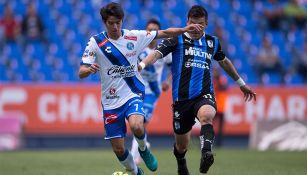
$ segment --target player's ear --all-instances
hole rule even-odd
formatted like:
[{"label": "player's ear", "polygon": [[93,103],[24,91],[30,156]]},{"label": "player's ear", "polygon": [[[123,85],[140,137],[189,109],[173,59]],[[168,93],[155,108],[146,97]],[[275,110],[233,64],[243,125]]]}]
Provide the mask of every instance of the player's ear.
[{"label": "player's ear", "polygon": [[207,28],[208,24],[208,20],[206,18],[205,23],[204,29],[205,28]]}]

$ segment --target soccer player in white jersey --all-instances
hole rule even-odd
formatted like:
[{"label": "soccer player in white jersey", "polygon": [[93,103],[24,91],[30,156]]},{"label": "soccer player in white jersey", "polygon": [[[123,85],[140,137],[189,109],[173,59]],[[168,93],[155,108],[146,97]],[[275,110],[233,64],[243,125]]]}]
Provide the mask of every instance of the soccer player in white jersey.
[{"label": "soccer player in white jersey", "polygon": [[[155,107],[157,99],[160,96],[161,90],[166,91],[169,87],[169,83],[168,79],[162,82],[162,73],[165,65],[170,69],[171,64],[172,60],[171,54],[169,54],[162,59],[160,59],[154,64],[149,66],[140,72],[143,79],[144,79],[145,89],[144,106],[143,104],[145,115],[145,129],[148,122],[151,120],[153,111]],[[157,45],[157,40],[153,40],[143,51],[139,56],[139,61],[141,61],[153,51]],[[132,142],[131,153],[136,163],[140,163],[141,159],[140,155],[138,151],[138,145],[135,137]],[[160,30],[160,22],[155,19],[149,19],[146,25],[146,31],[155,31]],[[147,146],[150,146],[149,142],[146,142]]]},{"label": "soccer player in white jersey", "polygon": [[79,77],[84,78],[99,71],[101,82],[101,93],[105,132],[105,139],[110,141],[112,148],[118,159],[125,169],[135,175],[141,175],[145,173],[135,163],[131,154],[124,146],[124,139],[126,135],[126,127],[125,120],[127,120],[130,128],[137,140],[139,147],[139,152],[147,167],[152,171],[156,171],[158,164],[156,158],[152,155],[150,151],[146,146],[146,134],[144,128],[144,117],[143,102],[145,87],[141,76],[137,70],[138,56],[149,43],[155,39],[176,36],[188,31],[201,31],[204,27],[196,23],[183,28],[171,28],[163,30],[147,32],[148,31],[128,30],[122,29],[124,14],[122,7],[117,3],[112,2],[101,8],[100,14],[107,30],[91,37],[86,47],[80,64]]}]

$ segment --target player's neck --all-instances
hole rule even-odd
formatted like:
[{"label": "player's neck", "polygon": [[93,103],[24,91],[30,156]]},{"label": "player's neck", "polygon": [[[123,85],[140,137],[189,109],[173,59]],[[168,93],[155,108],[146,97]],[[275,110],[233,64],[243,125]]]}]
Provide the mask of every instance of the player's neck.
[{"label": "player's neck", "polygon": [[122,31],[118,32],[120,33],[111,33],[107,32],[107,37],[111,39],[116,40],[120,38],[121,35],[122,37]]}]

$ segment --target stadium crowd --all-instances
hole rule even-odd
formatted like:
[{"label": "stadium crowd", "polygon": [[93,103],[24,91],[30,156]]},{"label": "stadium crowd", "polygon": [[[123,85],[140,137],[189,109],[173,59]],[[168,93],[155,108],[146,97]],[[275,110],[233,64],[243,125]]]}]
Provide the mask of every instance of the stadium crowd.
[{"label": "stadium crowd", "polygon": [[[306,1],[298,0],[271,0],[267,1],[221,0],[214,1],[204,0],[199,1],[193,0],[123,0],[119,1],[127,13],[124,25],[126,29],[133,28],[143,29],[148,19],[154,17],[160,20],[162,28],[166,28],[170,26],[184,26],[186,17],[182,11],[187,11],[193,4],[202,4],[211,15],[209,19],[208,33],[217,35],[220,39],[224,50],[231,59],[244,79],[251,83],[274,84],[302,84],[307,82],[307,49],[306,28],[307,6]],[[98,22],[100,18],[95,12],[108,1],[50,0],[35,1],[25,0],[2,0],[0,4],[0,81],[5,82],[90,82],[97,81],[98,76],[92,76],[87,80],[79,80],[77,73],[80,58],[87,39],[92,35],[103,30],[103,26]]]}]

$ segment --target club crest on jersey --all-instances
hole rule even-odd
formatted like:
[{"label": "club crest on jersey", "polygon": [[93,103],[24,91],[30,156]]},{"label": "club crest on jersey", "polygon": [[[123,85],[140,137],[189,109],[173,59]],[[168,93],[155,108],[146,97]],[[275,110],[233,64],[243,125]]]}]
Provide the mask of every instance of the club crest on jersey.
[{"label": "club crest on jersey", "polygon": [[114,95],[116,93],[116,89],[114,88],[110,88],[109,93],[111,94],[109,95]]},{"label": "club crest on jersey", "polygon": [[213,48],[213,41],[212,40],[208,40],[207,43],[210,48]]},{"label": "club crest on jersey", "polygon": [[120,98],[116,93],[116,89],[112,87],[109,89],[109,95],[106,95],[106,99],[116,99]]},{"label": "club crest on jersey", "polygon": [[132,42],[128,42],[126,46],[128,50],[133,50],[134,48],[134,44]]}]

